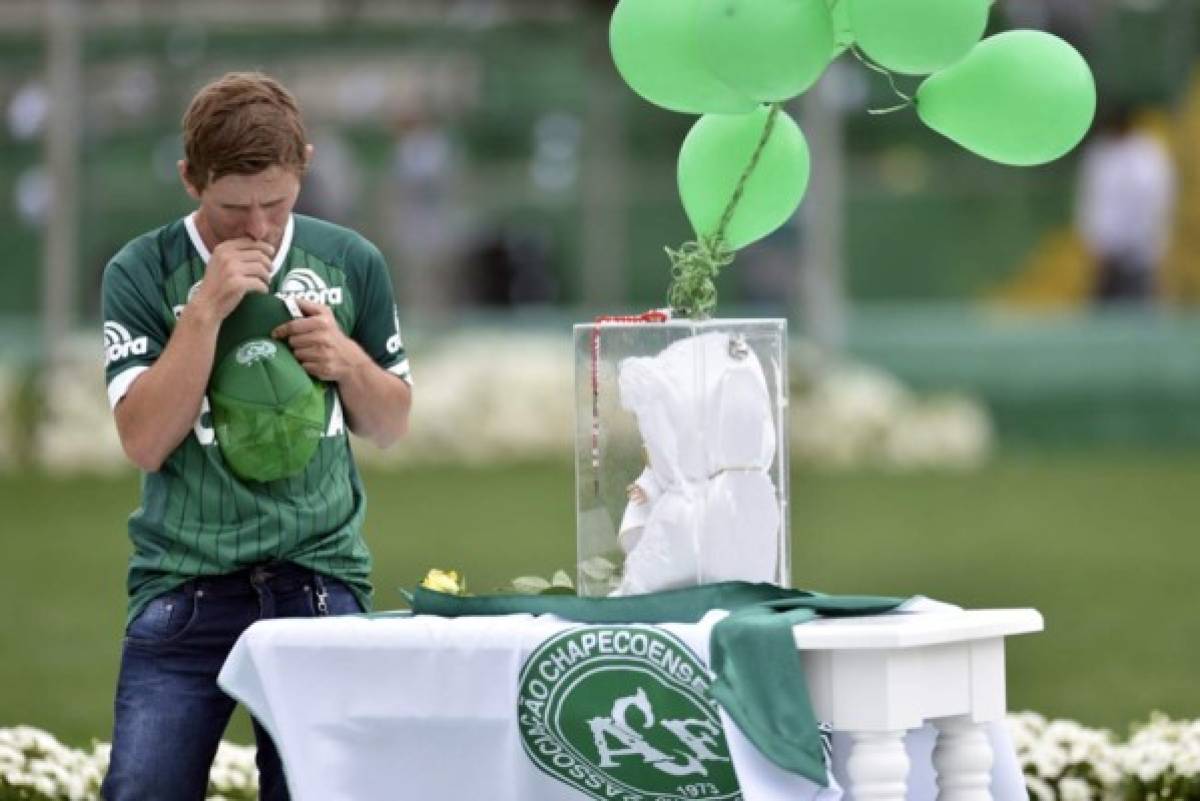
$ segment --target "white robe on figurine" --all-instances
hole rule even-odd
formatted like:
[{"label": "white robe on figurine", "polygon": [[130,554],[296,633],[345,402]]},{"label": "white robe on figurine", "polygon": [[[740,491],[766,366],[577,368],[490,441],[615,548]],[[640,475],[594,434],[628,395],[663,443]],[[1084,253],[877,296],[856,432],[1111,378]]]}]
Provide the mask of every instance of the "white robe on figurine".
[{"label": "white robe on figurine", "polygon": [[777,435],[764,371],[755,353],[726,333],[712,332],[674,342],[656,356],[628,358],[620,363],[618,380],[621,405],[635,415],[650,463],[635,483],[642,489],[646,501],[631,500],[621,524],[620,542],[626,553],[623,578],[614,595],[627,595],[726,580],[776,581],[780,554],[780,502],[770,472],[777,448]]}]

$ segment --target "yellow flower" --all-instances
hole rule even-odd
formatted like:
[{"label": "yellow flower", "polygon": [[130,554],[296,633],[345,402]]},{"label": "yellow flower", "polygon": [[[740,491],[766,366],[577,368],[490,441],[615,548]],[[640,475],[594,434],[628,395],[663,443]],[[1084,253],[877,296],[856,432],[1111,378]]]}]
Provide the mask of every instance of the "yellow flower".
[{"label": "yellow flower", "polygon": [[422,581],[420,586],[430,590],[455,595],[463,595],[466,591],[466,585],[465,578],[459,576],[458,571],[444,571],[437,569],[431,569]]}]

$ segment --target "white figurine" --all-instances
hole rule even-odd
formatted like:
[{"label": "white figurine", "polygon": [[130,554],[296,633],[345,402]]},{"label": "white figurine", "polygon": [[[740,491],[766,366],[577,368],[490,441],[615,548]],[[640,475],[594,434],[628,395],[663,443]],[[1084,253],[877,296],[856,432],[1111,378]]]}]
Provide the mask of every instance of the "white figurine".
[{"label": "white figurine", "polygon": [[648,457],[648,466],[629,489],[630,501],[621,524],[619,538],[626,555],[622,580],[614,595],[627,595],[726,580],[776,581],[779,554],[780,514],[776,490],[769,473],[777,445],[765,374],[756,356],[738,336],[714,331],[675,342],[656,356],[623,359],[618,376],[621,405],[635,415]]},{"label": "white figurine", "polygon": [[648,463],[640,476],[626,488],[627,495],[629,502],[624,513],[618,534],[618,538],[621,549],[626,554],[630,553],[638,544],[650,512],[662,493],[662,488]]}]

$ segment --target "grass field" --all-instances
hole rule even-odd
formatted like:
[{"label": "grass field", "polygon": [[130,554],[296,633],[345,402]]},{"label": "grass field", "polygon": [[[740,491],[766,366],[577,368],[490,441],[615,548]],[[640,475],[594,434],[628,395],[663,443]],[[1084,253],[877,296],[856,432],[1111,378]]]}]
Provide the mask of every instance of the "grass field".
[{"label": "grass field", "polygon": [[[1046,616],[1047,632],[1011,641],[1009,651],[1010,708],[1030,708],[1120,730],[1158,708],[1176,716],[1200,716],[1196,669],[1200,661],[1196,539],[1200,508],[1200,454],[1121,453],[1007,455],[985,469],[971,474],[797,474],[792,485],[794,583],[833,592],[921,593],[973,607],[1034,606]],[[3,529],[0,556],[0,724],[33,723],[76,745],[108,736],[124,606],[125,518],[136,502],[137,480],[132,473],[123,477],[55,479],[33,476],[0,478]],[[488,591],[523,573],[547,574],[574,561],[573,475],[568,464],[483,469],[446,468],[368,474],[368,537],[376,557],[377,608],[395,608],[402,603],[396,587],[412,585],[432,565],[466,572],[475,591]],[[249,741],[245,719],[236,723],[230,738]]]}]

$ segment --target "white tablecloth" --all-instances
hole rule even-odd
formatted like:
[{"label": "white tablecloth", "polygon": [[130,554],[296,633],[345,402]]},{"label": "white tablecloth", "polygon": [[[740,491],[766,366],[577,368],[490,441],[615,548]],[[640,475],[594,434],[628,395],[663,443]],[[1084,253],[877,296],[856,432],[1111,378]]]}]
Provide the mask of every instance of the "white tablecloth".
[{"label": "white tablecloth", "polygon": [[[223,689],[243,703],[271,733],[281,754],[294,801],[359,801],[442,798],[455,801],[582,801],[590,796],[536,767],[523,747],[517,721],[519,676],[527,658],[548,638],[579,625],[554,618],[516,615],[484,618],[388,617],[346,617],[262,621],[250,627],[236,644],[219,678]],[[726,716],[721,715],[728,750],[745,801],[838,801],[842,793],[835,782],[826,790],[767,761]],[[992,792],[1003,801],[1025,801],[1024,789],[1007,741],[1001,736]],[[933,799],[933,776],[927,760],[932,741],[928,732],[910,737],[909,748],[914,758],[909,797]],[[712,615],[700,624],[657,626],[682,641],[706,665]],[[685,795],[634,795],[627,793],[610,796],[627,801],[680,798]],[[705,798],[703,782],[688,785]],[[590,797],[605,797],[604,787]]]}]

